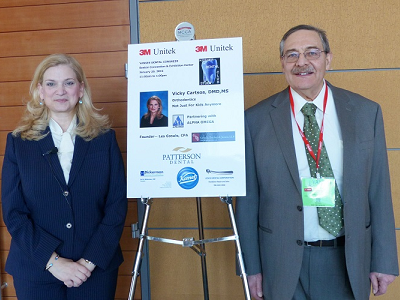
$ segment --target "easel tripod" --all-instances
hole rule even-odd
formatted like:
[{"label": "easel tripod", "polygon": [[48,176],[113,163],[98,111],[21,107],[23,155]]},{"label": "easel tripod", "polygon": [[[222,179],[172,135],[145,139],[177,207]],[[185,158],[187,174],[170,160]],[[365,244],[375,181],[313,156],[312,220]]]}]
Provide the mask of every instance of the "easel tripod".
[{"label": "easel tripod", "polygon": [[141,198],[141,202],[145,205],[145,209],[142,227],[140,232],[138,248],[132,273],[132,277],[128,299],[128,300],[132,300],[135,292],[137,279],[140,273],[141,262],[143,257],[143,250],[145,241],[149,240],[180,245],[184,247],[189,247],[201,256],[203,280],[204,299],[209,300],[208,291],[207,272],[205,256],[205,244],[226,241],[235,241],[237,255],[237,259],[240,270],[240,274],[242,281],[246,300],[251,300],[245,267],[238,234],[231,197],[220,197],[221,201],[227,204],[229,214],[233,233],[231,236],[208,239],[204,239],[201,202],[201,197],[196,197],[199,232],[199,236],[200,240],[196,241],[192,238],[185,238],[181,241],[177,240],[154,237],[146,235],[148,221],[152,202],[151,198]]}]

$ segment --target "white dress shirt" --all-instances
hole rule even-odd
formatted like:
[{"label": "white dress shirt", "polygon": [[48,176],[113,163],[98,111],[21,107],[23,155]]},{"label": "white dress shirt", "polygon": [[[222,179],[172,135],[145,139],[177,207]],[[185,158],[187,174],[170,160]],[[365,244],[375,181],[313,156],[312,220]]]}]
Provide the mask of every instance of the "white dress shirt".
[{"label": "white dress shirt", "polygon": [[76,136],[75,132],[76,122],[76,116],[74,116],[66,132],[64,132],[58,123],[52,119],[50,119],[49,124],[50,129],[55,147],[59,148],[57,152],[64,175],[66,183],[68,183],[70,170],[71,168],[74,149],[75,138]]},{"label": "white dress shirt", "polygon": [[[328,88],[328,97],[324,120],[324,142],[340,194],[342,190],[343,174],[343,143],[340,126],[331,90]],[[317,207],[308,207],[304,206],[304,240],[309,242],[319,240],[328,240],[336,238],[319,225]],[[304,141],[301,137],[295,120],[292,113],[292,129],[298,168],[300,178],[306,178],[311,176],[307,159]],[[308,102],[291,88],[294,104],[294,108],[296,119],[301,129],[303,130],[304,120],[304,116],[300,109]],[[317,123],[321,126],[323,115],[323,105],[326,81],[319,94],[312,102],[317,106],[316,115]]]}]

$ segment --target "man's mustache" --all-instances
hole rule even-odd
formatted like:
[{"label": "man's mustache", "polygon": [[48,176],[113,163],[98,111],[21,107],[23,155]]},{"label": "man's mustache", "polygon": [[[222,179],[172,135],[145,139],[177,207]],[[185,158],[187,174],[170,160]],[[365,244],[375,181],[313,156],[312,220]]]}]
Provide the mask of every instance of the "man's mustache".
[{"label": "man's mustache", "polygon": [[305,73],[314,73],[315,71],[315,69],[311,66],[303,66],[301,67],[297,67],[293,68],[291,72],[296,75],[298,74]]}]

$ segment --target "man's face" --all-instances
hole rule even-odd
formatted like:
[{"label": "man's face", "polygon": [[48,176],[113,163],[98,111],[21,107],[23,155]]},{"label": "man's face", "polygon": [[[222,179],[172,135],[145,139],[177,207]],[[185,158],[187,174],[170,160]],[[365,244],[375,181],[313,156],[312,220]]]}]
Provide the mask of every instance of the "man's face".
[{"label": "man's face", "polygon": [[332,57],[331,53],[322,52],[319,58],[312,60],[306,59],[303,53],[310,49],[318,49],[324,51],[322,42],[317,32],[310,30],[300,30],[291,34],[286,40],[284,44],[283,55],[294,51],[300,53],[299,59],[296,62],[288,63],[284,57],[281,57],[281,61],[283,72],[288,83],[292,88],[304,98],[309,101],[314,100],[321,90],[323,85],[323,80],[325,73],[330,67]]}]

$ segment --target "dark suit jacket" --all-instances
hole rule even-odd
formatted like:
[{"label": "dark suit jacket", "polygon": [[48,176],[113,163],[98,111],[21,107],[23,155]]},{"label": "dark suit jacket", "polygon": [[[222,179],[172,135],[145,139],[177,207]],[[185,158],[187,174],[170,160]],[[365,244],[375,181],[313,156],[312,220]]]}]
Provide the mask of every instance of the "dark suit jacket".
[{"label": "dark suit jacket", "polygon": [[44,154],[55,147],[51,134],[39,141],[28,141],[8,134],[2,173],[2,198],[3,218],[12,238],[10,250],[6,265],[6,271],[14,276],[34,280],[56,280],[49,272],[45,271],[46,264],[54,250],[62,257],[69,258],[75,261],[81,258],[88,259],[97,265],[96,270],[101,271],[115,269],[122,263],[123,259],[119,243],[123,228],[127,210],[126,187],[124,168],[120,151],[117,144],[114,130],[110,131],[88,142],[76,136],[73,158],[68,185],[66,184],[57,154]]},{"label": "dark suit jacket", "polygon": [[161,115],[163,116],[159,119],[155,118],[152,125],[151,123],[150,125],[150,117],[146,118],[143,115],[142,119],[141,117],[140,128],[153,127],[167,127],[168,125],[168,119],[165,115]]},{"label": "dark suit jacket", "polygon": [[[291,121],[291,113],[288,93],[288,88],[248,109],[245,114],[246,134],[246,161],[247,197],[238,197],[236,207],[237,225],[248,275],[263,273],[263,290],[265,299],[292,299],[298,280],[302,262],[304,229],[300,180],[297,166]],[[343,139],[343,183],[342,200],[344,204],[344,218],[346,241],[345,248],[347,269],[352,289],[356,299],[368,299],[370,290],[369,273],[373,271],[397,275],[398,269],[395,230],[387,156],[382,113],[379,105],[359,95],[330,85],[335,102]]]}]

